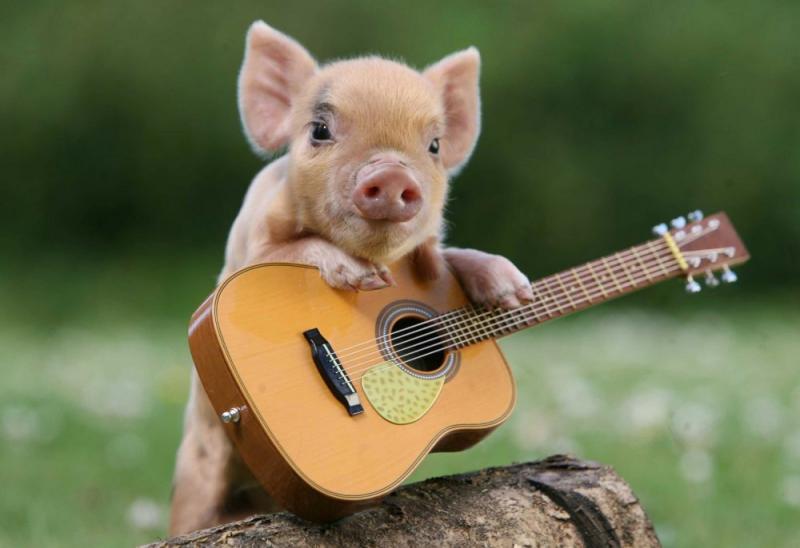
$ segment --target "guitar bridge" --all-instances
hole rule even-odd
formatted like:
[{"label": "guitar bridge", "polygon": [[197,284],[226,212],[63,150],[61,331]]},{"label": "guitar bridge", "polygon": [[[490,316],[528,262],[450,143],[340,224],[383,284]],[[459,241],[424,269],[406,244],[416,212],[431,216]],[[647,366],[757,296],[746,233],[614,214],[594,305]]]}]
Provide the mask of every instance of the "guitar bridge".
[{"label": "guitar bridge", "polygon": [[364,410],[358,394],[349,377],[328,341],[322,336],[318,329],[314,328],[303,332],[304,336],[310,345],[312,358],[319,372],[326,384],[333,394],[344,406],[348,413],[352,416],[362,413]]}]

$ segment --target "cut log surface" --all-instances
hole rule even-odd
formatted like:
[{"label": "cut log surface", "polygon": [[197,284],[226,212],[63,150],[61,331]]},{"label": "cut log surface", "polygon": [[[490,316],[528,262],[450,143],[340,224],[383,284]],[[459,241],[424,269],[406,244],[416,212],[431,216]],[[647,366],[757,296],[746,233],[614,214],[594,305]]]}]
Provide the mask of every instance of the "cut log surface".
[{"label": "cut log surface", "polygon": [[540,461],[452,476],[435,478],[402,487],[384,500],[380,506],[327,525],[308,523],[288,513],[257,516],[241,521],[150,544],[151,547],[202,546],[452,546],[573,546],[606,547],[624,546],[651,547],[660,545],[649,519],[630,488],[610,467],[561,455],[556,455]]}]

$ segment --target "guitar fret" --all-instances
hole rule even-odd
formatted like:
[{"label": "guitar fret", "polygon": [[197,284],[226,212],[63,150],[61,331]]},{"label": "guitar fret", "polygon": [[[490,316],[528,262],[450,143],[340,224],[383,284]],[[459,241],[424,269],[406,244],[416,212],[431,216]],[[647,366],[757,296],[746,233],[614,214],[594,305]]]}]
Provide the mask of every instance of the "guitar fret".
[{"label": "guitar fret", "polygon": [[655,242],[649,242],[648,244],[648,248],[650,248],[650,252],[655,258],[663,274],[663,275],[667,276],[668,275],[668,271],[667,270],[664,266],[660,256],[658,252],[654,252],[651,246]]},{"label": "guitar fret", "polygon": [[[430,320],[432,329],[441,342],[447,347],[451,346],[453,342],[452,338],[444,323],[443,315],[431,317]],[[382,344],[387,351],[390,351],[388,341],[384,340]]]},{"label": "guitar fret", "polygon": [[[451,333],[447,325],[446,316],[450,313],[445,313],[438,316],[437,319],[439,326],[443,333],[443,336],[448,339],[446,342],[447,346],[453,346],[454,342],[455,342]],[[385,341],[383,344],[387,344],[388,345]]]},{"label": "guitar fret", "polygon": [[564,282],[570,295],[576,304],[578,310],[581,308],[587,303],[587,293],[579,278],[575,284],[573,280],[575,273],[573,268],[572,270],[562,272],[561,275],[565,282]]},{"label": "guitar fret", "polygon": [[550,297],[551,301],[556,307],[556,313],[560,313],[560,304],[557,298],[553,292],[550,286],[549,277],[541,279],[544,284],[548,294]]},{"label": "guitar fret", "polygon": [[475,341],[477,326],[476,328],[474,313],[475,315],[475,310],[471,305],[465,312],[465,317],[463,325],[463,329],[466,334],[467,344],[471,344]]},{"label": "guitar fret", "polygon": [[464,342],[464,338],[460,328],[460,319],[463,313],[463,310],[459,310],[457,313],[447,318],[451,332],[455,340],[455,344],[456,348],[461,347]]},{"label": "guitar fret", "polygon": [[[465,346],[470,345],[472,337],[471,324],[471,314],[469,309],[464,309],[461,318],[460,317],[459,330],[461,331],[463,340],[465,341]],[[469,308],[472,309],[471,305]]]},{"label": "guitar fret", "polygon": [[614,255],[620,265],[621,268],[628,278],[631,283],[632,287],[637,287],[637,283],[628,270],[626,266],[625,262],[623,262],[618,251]]},{"label": "guitar fret", "polygon": [[544,311],[548,316],[553,317],[553,315],[545,299],[542,298],[542,295],[536,285],[536,284],[540,282],[534,282],[532,285],[532,291],[534,295],[534,303],[539,302],[544,307]]},{"label": "guitar fret", "polygon": [[458,348],[461,346],[460,334],[454,321],[454,319],[460,315],[460,311],[457,311],[456,313],[448,317],[447,320],[448,326],[455,343],[455,347]]},{"label": "guitar fret", "polygon": [[603,257],[601,260],[604,266],[608,272],[611,279],[614,283],[620,293],[623,293],[623,289],[610,267],[610,266],[606,257]]},{"label": "guitar fret", "polygon": [[489,312],[489,321],[491,325],[491,329],[495,335],[499,335],[503,334],[503,327],[502,318],[498,322],[499,315],[498,310],[493,308]]},{"label": "guitar fret", "polygon": [[471,335],[471,339],[472,343],[478,342],[483,339],[481,339],[481,321],[478,319],[480,315],[480,309],[471,308],[470,313],[469,328]]},{"label": "guitar fret", "polygon": [[586,264],[592,276],[595,280],[604,298],[609,297],[603,285],[595,272],[591,262],[587,263]]},{"label": "guitar fret", "polygon": [[505,312],[507,313],[506,320],[508,328],[511,332],[517,331],[521,329],[520,323],[521,319],[519,314],[519,310],[513,309]]},{"label": "guitar fret", "polygon": [[493,307],[490,312],[490,319],[494,333],[499,334],[504,334],[505,328],[502,317],[499,310]]},{"label": "guitar fret", "polygon": [[522,315],[525,327],[531,326],[538,321],[538,315],[533,307],[528,305],[523,305],[522,311]]},{"label": "guitar fret", "polygon": [[530,304],[525,307],[530,310],[526,310],[525,315],[528,325],[533,325],[531,324],[537,323],[541,320],[540,311],[537,311],[536,304],[536,294],[532,291],[534,299]]},{"label": "guitar fret", "polygon": [[633,246],[631,250],[635,258],[639,264],[648,281],[648,282],[652,282],[652,278],[648,268],[647,269],[639,254],[639,246]]},{"label": "guitar fret", "polygon": [[[559,275],[555,274],[548,277],[547,285],[556,302],[557,308],[557,312],[561,315],[568,313],[564,309],[565,306],[569,304],[570,300],[569,295],[563,290],[559,292]],[[550,282],[554,280],[552,284]]]},{"label": "guitar fret", "polygon": [[588,302],[592,304],[592,299],[581,279],[578,275],[576,269],[572,267],[571,271],[576,281],[582,290]]},{"label": "guitar fret", "polygon": [[503,327],[503,331],[512,331],[514,327],[513,320],[513,314],[509,314],[506,310],[502,309],[498,309],[497,313],[501,320]]},{"label": "guitar fret", "polygon": [[556,275],[557,280],[563,289],[564,292],[570,305],[573,309],[573,310],[577,310],[577,308],[570,295],[565,284],[564,284],[560,274]]},{"label": "guitar fret", "polygon": [[497,309],[487,309],[487,324],[493,337],[500,333],[500,326],[497,321]]},{"label": "guitar fret", "polygon": [[485,311],[482,307],[474,311],[473,318],[473,325],[475,336],[475,341],[479,342],[487,339],[487,335],[485,317]]},{"label": "guitar fret", "polygon": [[465,333],[465,337],[467,344],[471,344],[475,341],[476,333],[476,326],[474,320],[475,309],[470,305],[464,309],[462,324],[462,332]]},{"label": "guitar fret", "polygon": [[523,307],[517,307],[512,312],[512,318],[515,314],[516,318],[515,325],[515,329],[519,329],[523,328],[527,326],[529,321],[527,317]]},{"label": "guitar fret", "polygon": [[482,319],[478,320],[479,340],[487,340],[491,336],[487,328],[487,323],[485,318],[486,314],[486,310],[481,307],[480,313],[477,317]]}]

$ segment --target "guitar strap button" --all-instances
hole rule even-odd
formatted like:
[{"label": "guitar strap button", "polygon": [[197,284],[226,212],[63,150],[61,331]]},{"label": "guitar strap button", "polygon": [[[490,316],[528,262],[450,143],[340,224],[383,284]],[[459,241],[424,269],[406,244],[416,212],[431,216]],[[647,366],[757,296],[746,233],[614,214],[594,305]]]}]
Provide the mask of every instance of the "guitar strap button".
[{"label": "guitar strap button", "polygon": [[228,410],[224,411],[220,416],[221,420],[225,423],[238,423],[240,419],[241,415],[241,407],[233,407]]}]

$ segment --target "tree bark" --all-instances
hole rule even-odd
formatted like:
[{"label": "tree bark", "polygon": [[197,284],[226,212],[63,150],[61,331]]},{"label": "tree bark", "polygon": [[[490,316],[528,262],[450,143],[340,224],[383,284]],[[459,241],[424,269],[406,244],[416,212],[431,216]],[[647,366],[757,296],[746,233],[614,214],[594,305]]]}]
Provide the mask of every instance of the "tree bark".
[{"label": "tree bark", "polygon": [[150,544],[149,547],[202,546],[393,546],[568,546],[609,547],[623,546],[652,547],[660,546],[652,525],[632,490],[610,467],[561,455],[556,455],[540,461],[499,468],[491,468],[472,473],[431,479],[399,488],[377,507],[328,525],[312,524],[287,513],[257,516],[241,521]]}]

